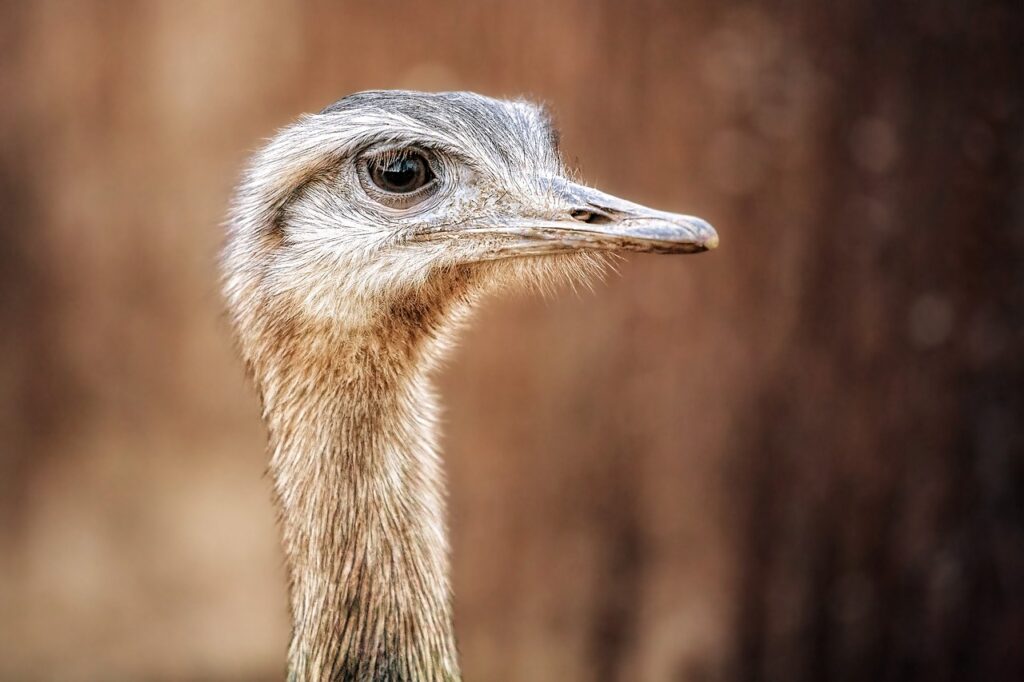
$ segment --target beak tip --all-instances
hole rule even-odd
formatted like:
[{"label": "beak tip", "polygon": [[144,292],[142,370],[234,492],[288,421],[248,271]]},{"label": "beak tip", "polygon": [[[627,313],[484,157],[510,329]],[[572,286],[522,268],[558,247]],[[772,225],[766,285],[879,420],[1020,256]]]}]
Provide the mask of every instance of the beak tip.
[{"label": "beak tip", "polygon": [[717,248],[720,242],[718,232],[707,222],[698,218],[691,218],[692,223],[695,225],[700,245],[705,250],[709,251]]}]

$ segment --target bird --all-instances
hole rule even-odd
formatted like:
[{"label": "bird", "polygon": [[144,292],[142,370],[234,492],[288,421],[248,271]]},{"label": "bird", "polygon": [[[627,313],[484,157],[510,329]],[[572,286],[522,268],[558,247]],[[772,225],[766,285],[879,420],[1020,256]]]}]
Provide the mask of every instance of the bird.
[{"label": "bird", "polygon": [[438,443],[438,402],[430,379],[474,309],[487,295],[512,289],[542,290],[598,276],[612,254],[629,251],[674,254],[698,253],[718,246],[716,230],[700,218],[654,210],[579,183],[563,163],[557,130],[546,107],[521,99],[495,99],[473,93],[378,90],[354,93],[279,130],[250,160],[231,199],[220,262],[225,303],[236,345],[257,392],[268,437],[269,465],[288,577],[292,626],[286,661],[288,680],[447,681],[461,679],[453,629],[444,482]]}]

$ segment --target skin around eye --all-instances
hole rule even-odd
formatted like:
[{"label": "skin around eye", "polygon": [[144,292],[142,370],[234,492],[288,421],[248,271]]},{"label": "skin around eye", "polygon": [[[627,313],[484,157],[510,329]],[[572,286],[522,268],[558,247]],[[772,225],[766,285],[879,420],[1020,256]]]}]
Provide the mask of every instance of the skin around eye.
[{"label": "skin around eye", "polygon": [[364,158],[359,165],[359,176],[364,189],[373,200],[392,208],[408,208],[419,203],[436,191],[438,182],[431,163],[426,154],[418,149],[390,150]]}]

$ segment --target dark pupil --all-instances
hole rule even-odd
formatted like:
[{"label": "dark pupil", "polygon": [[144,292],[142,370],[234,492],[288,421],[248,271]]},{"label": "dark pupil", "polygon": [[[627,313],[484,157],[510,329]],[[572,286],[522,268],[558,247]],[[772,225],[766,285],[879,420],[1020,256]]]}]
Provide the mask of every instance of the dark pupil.
[{"label": "dark pupil", "polygon": [[378,166],[379,185],[384,189],[395,192],[407,192],[415,190],[424,184],[426,175],[424,161],[417,157],[408,157],[391,161],[382,167]]}]

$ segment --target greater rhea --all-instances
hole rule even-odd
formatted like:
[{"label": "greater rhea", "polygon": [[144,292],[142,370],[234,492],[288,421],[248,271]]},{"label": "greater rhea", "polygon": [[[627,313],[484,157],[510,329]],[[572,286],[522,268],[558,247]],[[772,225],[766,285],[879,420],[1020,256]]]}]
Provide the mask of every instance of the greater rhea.
[{"label": "greater rhea", "polygon": [[449,348],[458,325],[486,292],[586,278],[600,269],[609,252],[695,253],[717,246],[715,231],[701,219],[649,209],[579,184],[568,176],[559,155],[557,134],[543,109],[527,102],[497,100],[470,93],[375,91],[351,95],[283,129],[252,159],[234,198],[222,261],[227,303],[239,348],[259,392],[271,450],[270,469],[279,509],[293,621],[287,671],[290,680],[457,680],[460,676],[452,624],[443,480],[436,435],[437,402],[430,383],[431,371]]}]

